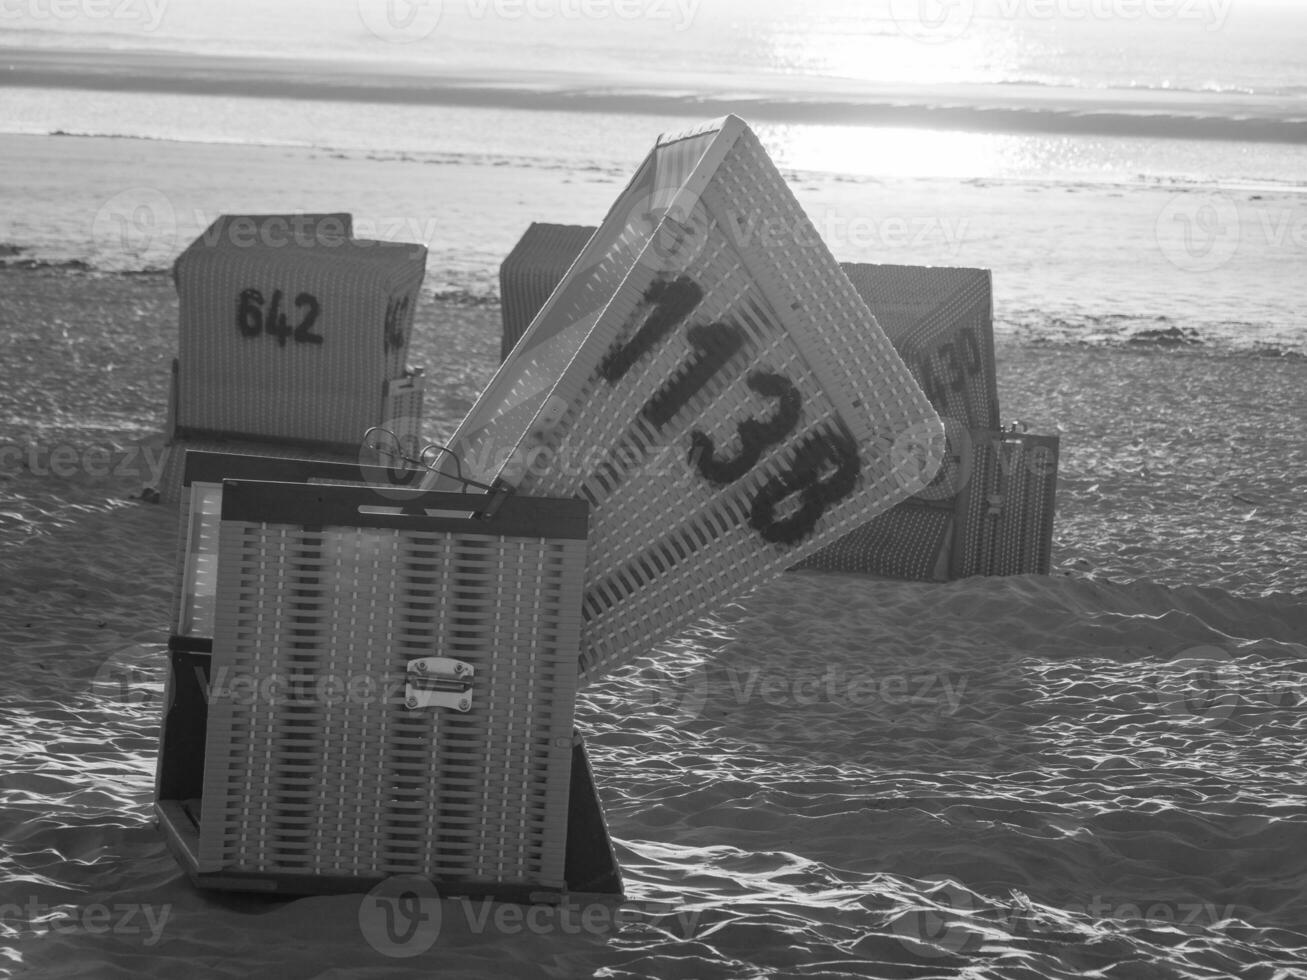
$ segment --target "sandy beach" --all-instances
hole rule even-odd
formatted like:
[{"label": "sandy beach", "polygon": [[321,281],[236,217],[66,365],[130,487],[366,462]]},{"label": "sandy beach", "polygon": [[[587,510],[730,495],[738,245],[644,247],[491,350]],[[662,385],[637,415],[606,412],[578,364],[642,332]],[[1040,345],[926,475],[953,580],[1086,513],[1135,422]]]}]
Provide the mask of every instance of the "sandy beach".
[{"label": "sandy beach", "polygon": [[[1063,437],[1052,575],[926,585],[794,573],[739,600],[582,695],[579,712],[633,904],[628,921],[568,929],[565,910],[538,928],[484,920],[447,900],[433,952],[411,961],[384,955],[361,926],[357,896],[281,902],[194,892],[151,825],[152,781],[173,590],[177,521],[171,509],[133,499],[159,457],[177,299],[167,275],[118,275],[39,266],[0,269],[0,312],[8,352],[1,367],[0,642],[5,674],[0,804],[6,871],[0,891],[0,974],[39,978],[175,976],[387,977],[442,976],[760,977],[1290,977],[1307,975],[1307,840],[1301,780],[1302,740],[1307,731],[1307,536],[1302,521],[1307,364],[1302,358],[1000,335],[997,353],[1004,414]],[[448,434],[493,370],[499,341],[498,304],[437,297],[426,288],[410,357],[428,371],[428,435]]]},{"label": "sandy beach", "polygon": [[[1307,980],[1307,343],[1302,300],[1307,239],[1307,6],[1289,0],[860,2],[849,0],[223,0],[0,0],[0,828],[0,980],[535,978],[734,980]],[[657,139],[730,111],[746,119],[830,253],[842,261],[989,270],[1002,419],[1061,439],[1050,574],[923,584],[826,573],[788,573],[735,598],[580,691],[575,709],[624,879],[623,904],[568,897],[555,907],[482,904],[448,894],[312,896],[295,900],[195,889],[167,849],[152,807],[177,587],[179,512],[141,492],[160,478],[180,311],[170,271],[177,256],[222,214],[351,213],[356,238],[425,248],[426,273],[405,353],[425,374],[425,437],[444,443],[493,375],[500,346],[499,265],[532,222],[598,226]],[[755,188],[733,198],[733,222],[794,249],[816,245],[803,220],[763,229],[751,219],[777,213]],[[427,813],[464,817],[442,773]],[[501,739],[484,764],[528,764]],[[369,803],[348,846],[373,847]],[[342,797],[362,768],[330,760]],[[466,777],[467,741],[438,746]],[[386,803],[408,820],[409,782]]]}]

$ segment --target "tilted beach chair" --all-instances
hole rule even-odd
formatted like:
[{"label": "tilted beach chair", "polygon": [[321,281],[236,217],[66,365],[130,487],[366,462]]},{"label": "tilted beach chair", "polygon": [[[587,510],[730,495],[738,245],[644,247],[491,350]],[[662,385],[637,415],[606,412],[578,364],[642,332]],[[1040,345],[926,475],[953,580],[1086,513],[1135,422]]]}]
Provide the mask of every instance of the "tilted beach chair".
[{"label": "tilted beach chair", "polygon": [[426,248],[422,245],[355,239],[348,214],[223,215],[180,255],[173,270],[179,297],[179,352],[174,367],[167,435],[174,447],[157,490],[169,503],[177,498],[184,448],[269,453],[343,461],[355,459],[365,431],[383,425],[407,440],[419,440],[424,377],[405,364],[419,289],[425,273]]},{"label": "tilted beach chair", "polygon": [[[818,236],[758,140],[741,120],[730,118],[661,140],[512,350],[453,438],[441,465],[487,475],[521,493],[583,498],[590,503],[592,522],[581,641],[581,679],[590,679],[648,649],[718,603],[779,573],[928,484],[944,451],[942,424],[916,382]],[[779,242],[748,234],[754,223],[793,230]]]},{"label": "tilted beach chair", "polygon": [[[1001,428],[994,355],[991,275],[983,269],[842,263],[841,267],[944,420],[950,448],[933,485],[795,565],[799,568],[852,572],[919,580],[941,580],[974,575],[1045,573],[1049,570],[1059,437],[1031,435]],[[502,350],[512,349],[594,233],[593,227],[533,223],[501,265]]]}]

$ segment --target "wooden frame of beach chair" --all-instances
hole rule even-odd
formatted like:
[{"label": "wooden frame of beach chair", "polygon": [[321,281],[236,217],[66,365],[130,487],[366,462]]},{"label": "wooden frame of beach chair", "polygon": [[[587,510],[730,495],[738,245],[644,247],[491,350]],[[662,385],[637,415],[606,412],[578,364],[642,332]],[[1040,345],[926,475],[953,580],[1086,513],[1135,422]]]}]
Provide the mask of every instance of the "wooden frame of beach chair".
[{"label": "wooden frame of beach chair", "polygon": [[[945,422],[951,443],[969,443],[972,448],[951,447],[933,487],[904,501],[798,564],[796,568],[851,572],[914,580],[939,581],[975,574],[1047,573],[1049,569],[1058,437],[1001,433],[994,350],[991,273],[980,269],[853,263],[840,265]],[[533,222],[501,265],[502,347],[506,357],[597,229],[592,227]],[[994,445],[1005,445],[1010,456],[1014,442],[1029,444],[1041,472],[1039,479],[1018,482],[995,514],[974,504],[979,497],[962,495],[959,468],[985,476],[993,474],[1001,455]],[[995,535],[1006,544],[998,551],[989,543]]]},{"label": "wooden frame of beach chair", "polygon": [[365,890],[392,875],[417,873],[433,881],[441,894],[520,901],[557,901],[560,893],[620,901],[620,877],[581,741],[570,726],[576,687],[576,647],[587,519],[585,502],[476,493],[431,493],[404,488],[411,472],[275,458],[190,453],[186,470],[194,501],[183,524],[183,564],[156,786],[156,811],[170,846],[197,886],[301,894]]},{"label": "wooden frame of beach chair", "polygon": [[[427,255],[423,245],[354,239],[349,214],[305,214],[297,215],[223,215],[178,257],[173,270],[179,298],[179,346],[172,382],[167,435],[176,446],[232,452],[282,452],[294,456],[344,461],[354,458],[364,431],[384,424],[406,439],[419,439],[424,380],[421,370],[406,368],[405,359]],[[164,501],[175,501],[180,485],[181,451],[171,454],[157,490]]]},{"label": "wooden frame of beach chair", "polygon": [[[735,116],[658,140],[657,145],[464,420],[439,463],[452,476],[456,466],[488,474],[521,492],[583,497],[591,503],[592,527],[582,634],[581,675],[587,680],[651,647],[715,605],[771,577],[928,484],[945,450],[942,422],[822,241],[753,133]],[[778,239],[750,233],[756,227],[787,229]]]}]

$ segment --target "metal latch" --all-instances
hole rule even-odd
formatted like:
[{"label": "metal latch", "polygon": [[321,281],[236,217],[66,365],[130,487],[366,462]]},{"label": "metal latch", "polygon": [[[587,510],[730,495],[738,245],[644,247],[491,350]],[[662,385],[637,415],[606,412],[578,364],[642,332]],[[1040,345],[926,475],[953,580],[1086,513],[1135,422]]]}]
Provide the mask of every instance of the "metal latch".
[{"label": "metal latch", "polygon": [[472,665],[455,659],[436,657],[425,657],[410,661],[407,666],[405,694],[405,703],[408,708],[415,709],[431,707],[450,708],[462,712],[470,711],[472,701],[472,684],[474,669]]}]

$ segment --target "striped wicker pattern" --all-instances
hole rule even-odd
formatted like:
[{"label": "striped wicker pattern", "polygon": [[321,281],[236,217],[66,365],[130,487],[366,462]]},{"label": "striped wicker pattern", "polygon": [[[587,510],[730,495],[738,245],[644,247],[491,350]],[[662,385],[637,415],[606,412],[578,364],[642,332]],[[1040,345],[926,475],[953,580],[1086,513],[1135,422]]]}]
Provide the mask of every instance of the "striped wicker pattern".
[{"label": "striped wicker pattern", "polygon": [[214,629],[214,613],[217,590],[218,537],[222,496],[220,484],[195,481],[190,484],[182,512],[179,561],[178,606],[172,633],[180,637],[212,638]]},{"label": "striped wicker pattern", "polygon": [[501,311],[503,326],[501,341],[501,361],[506,358],[591,237],[595,229],[590,227],[540,223],[534,223],[501,265],[500,274]]},{"label": "striped wicker pattern", "polygon": [[[496,474],[525,494],[584,497],[592,506],[592,534],[586,582],[581,667],[587,679],[647,649],[727,597],[763,581],[919,489],[932,477],[943,450],[942,425],[905,366],[826,249],[756,138],[739,119],[733,118],[683,135],[663,138],[455,435],[464,464],[492,462],[514,452]],[[701,294],[690,315],[636,355],[625,357],[669,313],[658,296],[686,292],[686,282]],[[710,439],[715,460],[744,463],[712,477],[692,449]],[[749,231],[759,227],[791,229],[782,243]],[[756,451],[751,458],[741,433],[752,427]]]},{"label": "striped wicker pattern", "polygon": [[215,435],[288,441],[348,450],[366,429],[386,418],[387,382],[404,377],[407,342],[425,266],[425,246],[353,239],[344,215],[261,216],[222,216],[178,258],[174,272],[180,299],[180,334],[175,434],[184,439]]},{"label": "striped wicker pattern", "polygon": [[[167,464],[177,472],[180,519],[177,590],[178,603],[172,630],[174,637],[212,638],[219,533],[221,516],[222,479],[235,478],[358,485],[374,479],[373,485],[391,485],[403,477],[389,472],[370,475],[359,470],[359,465],[374,466],[374,461],[356,454],[353,459],[341,459],[325,454],[292,455],[276,447],[260,444],[238,444],[224,442],[203,446],[173,447]],[[382,461],[380,465],[393,465],[394,461]]]},{"label": "striped wicker pattern", "polygon": [[[475,496],[410,492],[387,508],[370,488],[226,482],[223,488],[215,631],[199,851],[200,871],[234,870],[284,875],[355,877],[413,873],[450,883],[476,881],[562,888],[585,538],[585,505],[577,501],[507,500],[491,521],[465,516]],[[474,667],[469,710],[406,707],[404,693],[408,661],[431,656],[454,658]]]},{"label": "striped wicker pattern", "polygon": [[955,529],[953,507],[940,507],[913,497],[880,514],[797,565],[795,569],[847,572],[919,581],[942,581],[950,577],[950,565]]},{"label": "striped wicker pattern", "polygon": [[992,431],[972,432],[973,472],[958,500],[959,540],[955,549],[952,576],[1049,573],[1059,444],[1059,437]]},{"label": "striped wicker pattern", "polygon": [[993,337],[991,272],[979,269],[845,263],[842,267],[942,417],[952,418],[973,429],[996,429],[1000,424]]}]

